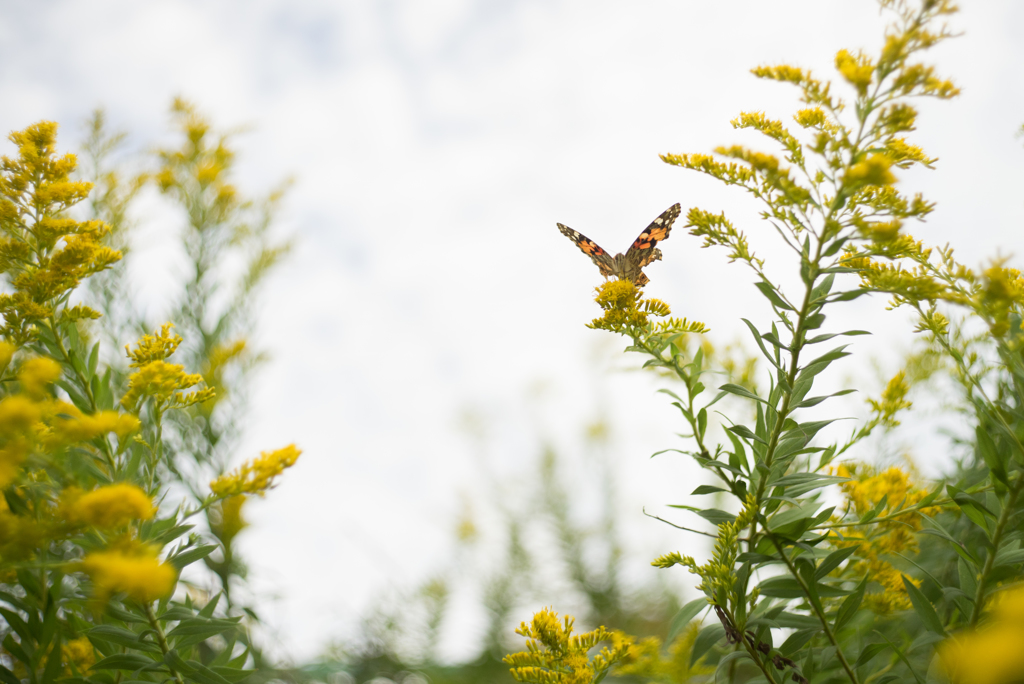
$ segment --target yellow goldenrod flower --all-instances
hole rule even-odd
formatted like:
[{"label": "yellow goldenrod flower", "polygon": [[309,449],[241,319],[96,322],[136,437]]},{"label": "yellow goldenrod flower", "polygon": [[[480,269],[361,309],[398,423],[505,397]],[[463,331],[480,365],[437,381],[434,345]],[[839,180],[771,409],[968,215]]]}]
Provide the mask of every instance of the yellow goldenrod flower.
[{"label": "yellow goldenrod flower", "polygon": [[857,185],[881,186],[894,184],[898,179],[888,170],[892,163],[884,154],[871,154],[863,161],[850,166],[845,178],[846,183]]},{"label": "yellow goldenrod flower", "polygon": [[8,342],[4,341],[0,341],[0,371],[5,370],[10,363],[17,348]]},{"label": "yellow goldenrod flower", "polygon": [[25,360],[18,372],[18,378],[26,394],[33,398],[38,400],[47,396],[47,388],[60,377],[62,370],[58,363],[48,358],[42,357]]},{"label": "yellow goldenrod flower", "polygon": [[145,364],[129,377],[129,390],[122,399],[121,403],[130,410],[137,408],[138,404],[146,398],[153,398],[160,404],[170,404],[177,407],[187,406],[211,398],[214,392],[207,387],[184,395],[183,391],[202,382],[202,375],[185,373],[183,365],[167,363],[159,359]]},{"label": "yellow goldenrod flower", "polygon": [[185,394],[184,390],[194,387],[203,381],[202,375],[184,373],[184,366],[168,363],[164,360],[174,352],[182,341],[182,337],[170,334],[171,323],[167,323],[154,335],[145,335],[138,341],[134,350],[126,345],[126,351],[132,362],[130,366],[137,369],[129,378],[129,389],[121,401],[122,405],[132,411],[138,410],[140,404],[147,398],[153,398],[160,409],[167,407],[181,408],[206,401],[214,396],[214,389],[207,387]]},{"label": "yellow goldenrod flower", "polygon": [[991,601],[988,612],[990,619],[981,629],[952,637],[939,646],[940,661],[953,684],[1017,684],[1024,669],[1024,588],[1017,588],[1001,591]]},{"label": "yellow goldenrod flower", "polygon": [[35,426],[40,420],[42,416],[42,410],[40,406],[29,398],[22,395],[11,395],[0,400],[0,440],[6,440],[22,434]]},{"label": "yellow goldenrod flower", "polygon": [[123,593],[135,600],[146,603],[165,597],[173,591],[177,578],[177,573],[171,565],[159,561],[153,549],[140,548],[129,550],[112,550],[90,553],[79,564],[80,569],[89,575],[92,580],[94,596],[103,603],[114,594]]},{"label": "yellow goldenrod flower", "polygon": [[[921,514],[932,514],[935,509],[927,508],[919,511],[911,511],[872,525],[873,530],[861,536],[849,534],[836,543],[840,546],[856,546],[858,559],[852,567],[856,573],[865,574],[883,587],[882,593],[869,593],[864,598],[864,605],[881,614],[912,608],[900,572],[884,559],[898,554],[914,553],[919,547],[915,534],[921,527]],[[850,463],[834,467],[833,474],[851,479],[838,485],[852,505],[854,515],[862,517],[885,498],[886,504],[876,517],[886,517],[915,505],[925,497],[928,493],[914,487],[907,472],[895,466],[879,472],[868,466]],[[883,396],[882,405],[888,401],[893,405],[900,403],[902,377],[898,374],[892,381]],[[916,586],[920,580],[911,580]]]},{"label": "yellow goldenrod flower", "polygon": [[[534,615],[530,624],[522,623],[516,632],[528,638],[527,651],[507,655],[502,661],[512,666],[511,673],[516,681],[540,684],[589,684],[605,674],[613,665],[627,657],[633,644],[632,639],[621,633],[613,634],[601,627],[588,633],[572,636],[574,618],[567,615],[561,623],[556,612],[546,608]],[[587,653],[601,641],[612,641],[612,649],[604,648],[591,660]]]},{"label": "yellow goldenrod flower", "polygon": [[165,323],[159,332],[152,335],[146,334],[136,343],[136,349],[132,350],[128,344],[125,349],[132,362],[129,367],[139,368],[153,361],[166,359],[174,353],[182,341],[180,336],[170,334],[170,329],[174,327],[172,323]]},{"label": "yellow goldenrod flower", "polygon": [[92,415],[84,414],[75,406],[61,402],[54,402],[51,430],[44,443],[51,447],[88,441],[100,436],[113,432],[121,439],[138,430],[140,424],[138,418],[130,414],[113,411],[101,411]]},{"label": "yellow goldenrod flower", "polygon": [[261,457],[245,463],[238,469],[231,473],[225,474],[210,483],[211,490],[217,497],[228,497],[246,493],[263,495],[266,490],[273,486],[275,478],[287,468],[293,466],[302,452],[292,444],[272,452],[261,452]]},{"label": "yellow goldenrod flower", "polygon": [[75,674],[85,675],[95,662],[95,653],[92,645],[88,638],[84,636],[67,641],[62,644],[62,652],[66,675],[71,676]]},{"label": "yellow goldenrod flower", "polygon": [[844,49],[838,52],[835,58],[835,66],[844,79],[856,88],[859,95],[863,96],[867,94],[867,90],[871,83],[874,70],[874,66],[866,55],[862,54],[854,55]]},{"label": "yellow goldenrod flower", "polygon": [[242,494],[228,497],[219,503],[215,510],[219,514],[212,522],[213,530],[226,545],[242,530],[249,525],[242,515],[242,509],[248,498]]},{"label": "yellow goldenrod flower", "polygon": [[126,483],[119,483],[98,488],[85,494],[72,490],[67,492],[65,506],[68,519],[72,522],[105,529],[122,527],[133,520],[144,520],[152,518],[155,512],[150,498],[137,486]]}]

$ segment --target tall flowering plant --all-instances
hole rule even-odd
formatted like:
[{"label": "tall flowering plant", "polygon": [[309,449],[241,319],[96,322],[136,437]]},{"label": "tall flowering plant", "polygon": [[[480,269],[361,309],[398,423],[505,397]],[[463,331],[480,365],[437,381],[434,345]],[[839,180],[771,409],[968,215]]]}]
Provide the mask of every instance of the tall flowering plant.
[{"label": "tall flowering plant", "polygon": [[[693,207],[686,216],[687,227],[709,247],[726,248],[730,260],[749,268],[773,318],[765,327],[743,318],[766,369],[767,388],[727,381],[709,398],[707,389],[718,370],[689,342],[706,327],[670,316],[669,305],[643,296],[641,276],[608,281],[599,288],[597,301],[605,313],[590,326],[626,336],[650,366],[677,380],[683,390],[670,392],[685,424],[689,446],[675,451],[691,456],[715,481],[694,489],[692,496],[715,495],[725,508],[679,505],[714,526],[712,557],[703,562],[677,551],[653,560],[658,568],[680,567],[698,577],[700,597],[681,609],[670,641],[698,616],[706,616],[689,648],[690,664],[706,667],[656,681],[829,682],[949,681],[964,684],[1009,684],[1022,681],[1021,608],[1024,591],[1020,526],[1024,480],[1024,366],[1021,355],[1024,276],[999,261],[979,274],[956,261],[950,248],[930,249],[907,233],[907,222],[924,220],[936,206],[921,195],[907,196],[896,188],[899,171],[917,166],[931,168],[935,161],[905,137],[916,127],[915,97],[956,97],[958,88],[919,60],[919,54],[951,36],[944,22],[956,9],[947,0],[880,0],[892,19],[878,54],[840,50],[834,60],[841,83],[827,82],[791,65],[757,67],[754,76],[796,86],[803,106],[792,115],[796,130],[759,112],[742,112],[732,126],[759,132],[782,152],[768,153],[740,146],[722,147],[709,154],[664,154],[665,163],[704,174],[750,193],[762,206],[762,215],[791,256],[791,278],[755,254],[746,236],[724,215]],[[930,369],[947,371],[959,387],[962,412],[975,429],[973,443],[961,469],[939,482],[925,485],[908,467],[880,468],[852,458],[870,449],[872,433],[899,427],[898,414],[910,407],[911,373],[899,372],[869,405],[869,417],[839,440],[829,401],[853,388],[823,395],[814,391],[833,363],[853,354],[849,344],[829,345],[867,332],[831,327],[840,304],[871,293],[888,293],[891,308],[911,308],[927,344]],[[546,634],[537,618],[521,632],[540,642],[508,659],[515,679],[532,682],[592,682],[612,673],[633,674],[639,651],[614,638],[614,648],[589,661]],[[725,418],[716,431],[712,415],[718,410]]]},{"label": "tall flowering plant", "polygon": [[194,525],[212,507],[234,510],[246,494],[262,494],[299,455],[294,446],[270,453],[216,479],[197,498],[178,501],[171,485],[179,481],[165,432],[168,416],[213,401],[216,389],[172,359],[182,340],[168,324],[126,348],[129,370],[123,383],[101,360],[100,343],[90,339],[88,323],[103,313],[79,302],[78,289],[87,279],[116,265],[122,254],[106,243],[111,227],[100,219],[78,220],[71,210],[90,195],[91,183],[73,179],[77,158],[56,152],[56,123],[42,122],[10,135],[16,154],[0,158],[0,266],[6,285],[0,304],[0,554],[0,679],[9,684],[66,680],[110,683],[123,680],[222,683],[244,679],[251,654],[236,642],[239,618],[218,611],[218,596],[190,593],[180,577],[183,570],[214,552],[221,543]]}]

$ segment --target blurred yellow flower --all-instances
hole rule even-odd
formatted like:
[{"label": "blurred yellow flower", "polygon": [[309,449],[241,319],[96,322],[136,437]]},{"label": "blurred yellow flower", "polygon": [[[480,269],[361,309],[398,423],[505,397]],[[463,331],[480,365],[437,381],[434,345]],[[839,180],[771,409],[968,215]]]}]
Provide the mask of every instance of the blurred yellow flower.
[{"label": "blurred yellow flower", "polygon": [[[864,601],[866,606],[881,614],[912,608],[900,573],[884,558],[899,553],[915,552],[919,547],[914,533],[921,528],[921,513],[929,513],[934,509],[924,509],[899,515],[892,519],[873,524],[873,533],[861,535],[848,534],[836,542],[839,546],[858,546],[857,556],[861,559],[852,566],[857,573],[866,574],[883,587],[883,592],[866,594]],[[881,472],[863,464],[847,463],[833,469],[834,474],[852,479],[839,485],[850,503],[856,516],[862,517],[884,499],[886,503],[876,517],[884,517],[915,505],[928,494],[913,486],[909,473],[895,466]],[[903,403],[903,374],[898,374],[888,385],[878,408],[881,414]],[[910,580],[917,585],[920,580]]]},{"label": "blurred yellow flower", "polygon": [[51,359],[42,357],[25,360],[18,371],[18,378],[26,394],[33,398],[38,400],[47,396],[47,388],[61,376],[61,366]]},{"label": "blurred yellow flower", "polygon": [[99,600],[104,602],[112,595],[122,593],[139,602],[147,603],[167,596],[173,591],[177,577],[175,569],[169,564],[160,562],[152,548],[144,548],[125,550],[112,550],[90,553],[80,563],[80,569],[92,578],[94,596]]},{"label": "blurred yellow flower", "polygon": [[211,490],[217,497],[227,497],[247,493],[263,495],[266,490],[273,486],[275,478],[287,468],[293,466],[302,452],[293,444],[272,452],[261,452],[261,457],[245,463],[237,470],[223,475],[210,483]]},{"label": "blurred yellow flower", "polygon": [[66,641],[62,645],[62,653],[65,666],[65,672],[68,676],[75,674],[86,674],[95,662],[95,654],[91,643],[88,638],[83,636],[78,638]]},{"label": "blurred yellow flower", "polygon": [[991,601],[988,612],[989,622],[981,629],[952,637],[939,647],[939,660],[953,684],[1018,684],[1024,680],[1024,586],[999,592]]},{"label": "blurred yellow flower", "polygon": [[249,525],[242,515],[242,509],[248,498],[243,494],[227,497],[219,504],[219,518],[213,521],[214,531],[226,545],[242,530]]},{"label": "blurred yellow flower", "polygon": [[122,527],[133,520],[144,520],[152,518],[155,512],[150,498],[137,486],[126,483],[119,483],[98,488],[85,494],[72,490],[65,493],[65,507],[67,516],[71,522],[106,529]]}]

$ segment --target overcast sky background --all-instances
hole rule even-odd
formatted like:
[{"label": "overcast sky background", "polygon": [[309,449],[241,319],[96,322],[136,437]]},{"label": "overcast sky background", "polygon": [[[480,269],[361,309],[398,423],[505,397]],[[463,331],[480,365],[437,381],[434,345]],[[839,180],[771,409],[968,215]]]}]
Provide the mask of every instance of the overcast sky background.
[{"label": "overcast sky background", "polygon": [[[411,586],[448,559],[464,495],[479,481],[478,451],[462,426],[468,413],[486,427],[489,468],[512,481],[533,469],[542,440],[577,454],[584,424],[603,414],[610,419],[638,574],[653,556],[689,543],[639,513],[680,502],[702,475],[680,461],[647,458],[655,450],[678,445],[680,426],[654,378],[613,371],[630,365],[603,334],[583,328],[597,311],[590,298],[599,273],[555,228],[556,220],[580,230],[613,252],[622,251],[647,223],[674,202],[729,213],[773,265],[777,252],[747,199],[709,180],[660,163],[658,152],[705,152],[720,144],[768,144],[730,129],[729,120],[745,109],[787,119],[797,106],[795,89],[753,79],[749,67],[785,61],[830,77],[838,48],[877,48],[883,20],[870,0],[735,1],[465,0],[50,2],[7,0],[0,5],[0,129],[14,131],[42,118],[61,122],[61,148],[76,149],[88,112],[101,105],[139,150],[165,137],[172,96],[191,98],[221,129],[243,125],[238,185],[253,195],[293,174],[297,176],[279,228],[298,237],[298,247],[269,288],[259,343],[273,356],[261,379],[242,458],[295,441],[306,453],[277,490],[248,511],[254,525],[242,539],[257,587],[278,596],[266,609],[282,652],[305,658],[347,632],[373,596],[388,586]],[[1024,120],[1024,4],[1012,0],[968,2],[953,24],[966,35],[935,50],[931,58],[965,90],[955,102],[924,102],[915,141],[940,160],[938,172],[899,173],[905,189],[923,189],[940,208],[914,235],[933,243],[953,242],[966,264],[1021,251],[1024,151],[1014,133]],[[665,260],[648,268],[649,294],[672,303],[674,314],[705,321],[723,343],[740,335],[739,315],[768,320],[746,273],[678,228],[663,248]],[[911,338],[905,314],[884,312],[884,301],[857,301],[837,327],[885,326],[888,335],[856,339],[856,350],[891,371]],[[164,218],[142,234],[140,296],[155,301],[174,279],[173,221]],[[915,453],[926,470],[942,460],[936,453]]]}]

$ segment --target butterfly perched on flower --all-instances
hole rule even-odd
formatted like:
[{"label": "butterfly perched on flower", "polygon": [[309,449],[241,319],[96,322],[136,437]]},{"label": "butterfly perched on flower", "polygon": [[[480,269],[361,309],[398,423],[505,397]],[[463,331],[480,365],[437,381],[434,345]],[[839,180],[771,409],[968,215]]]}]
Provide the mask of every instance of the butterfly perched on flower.
[{"label": "butterfly perched on flower", "polygon": [[656,248],[657,243],[668,238],[672,225],[680,213],[680,204],[676,203],[666,210],[649,225],[636,239],[625,253],[612,256],[592,240],[565,225],[557,223],[559,230],[576,244],[598,267],[602,275],[607,278],[614,276],[623,280],[631,280],[638,286],[642,286],[649,282],[649,278],[640,270],[652,262],[662,258],[662,252]]}]

